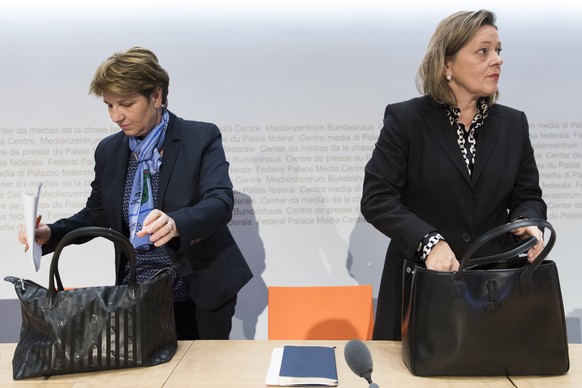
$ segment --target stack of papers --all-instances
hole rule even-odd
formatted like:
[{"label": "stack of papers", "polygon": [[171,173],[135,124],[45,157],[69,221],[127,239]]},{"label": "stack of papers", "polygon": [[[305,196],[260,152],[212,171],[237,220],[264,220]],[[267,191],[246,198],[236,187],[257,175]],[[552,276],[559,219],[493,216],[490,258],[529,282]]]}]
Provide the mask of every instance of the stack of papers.
[{"label": "stack of papers", "polygon": [[286,346],[283,348],[275,348],[272,353],[271,362],[268,370],[266,382],[267,385],[276,386],[315,385],[326,386],[337,386],[338,382],[335,354],[335,348],[323,346]]},{"label": "stack of papers", "polygon": [[32,262],[34,271],[38,272],[40,267],[42,252],[42,248],[35,240],[35,231],[38,226],[37,223],[37,216],[40,193],[43,182],[39,182],[36,187],[34,193],[27,193],[23,191],[21,195],[23,206],[24,220],[24,224],[26,228],[27,236],[29,247],[28,251]]}]

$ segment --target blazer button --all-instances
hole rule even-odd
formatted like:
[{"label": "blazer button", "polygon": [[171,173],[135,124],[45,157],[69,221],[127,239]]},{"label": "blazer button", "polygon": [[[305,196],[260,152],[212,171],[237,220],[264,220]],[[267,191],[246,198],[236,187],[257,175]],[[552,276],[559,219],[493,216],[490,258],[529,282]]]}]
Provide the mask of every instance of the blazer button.
[{"label": "blazer button", "polygon": [[466,242],[470,242],[471,240],[471,235],[468,233],[463,233],[462,236],[463,241]]}]

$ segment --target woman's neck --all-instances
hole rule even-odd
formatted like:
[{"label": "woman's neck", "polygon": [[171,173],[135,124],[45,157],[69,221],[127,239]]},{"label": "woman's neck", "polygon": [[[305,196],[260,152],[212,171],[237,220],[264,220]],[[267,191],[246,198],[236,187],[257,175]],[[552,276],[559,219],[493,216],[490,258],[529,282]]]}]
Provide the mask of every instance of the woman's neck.
[{"label": "woman's neck", "polygon": [[460,111],[460,114],[458,120],[464,125],[466,130],[468,130],[471,123],[473,119],[477,112],[477,100],[472,100],[467,102],[458,104],[457,107]]}]

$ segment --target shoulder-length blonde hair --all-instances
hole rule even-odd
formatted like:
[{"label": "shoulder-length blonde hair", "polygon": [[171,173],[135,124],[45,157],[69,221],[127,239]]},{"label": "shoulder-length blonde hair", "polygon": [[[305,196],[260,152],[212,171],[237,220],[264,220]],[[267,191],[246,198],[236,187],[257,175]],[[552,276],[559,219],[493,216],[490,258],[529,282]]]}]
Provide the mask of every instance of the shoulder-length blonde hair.
[{"label": "shoulder-length blonde hair", "polygon": [[[485,10],[473,11],[475,12],[462,11],[451,15],[440,22],[432,36],[423,59],[418,69],[416,81],[417,87],[420,92],[433,98],[436,102],[452,106],[456,106],[456,99],[444,75],[445,66],[448,61],[454,59],[457,54],[475,35],[481,27],[487,25],[497,28],[495,24],[496,18],[493,12]],[[487,103],[490,107],[496,100],[499,92],[487,97]]]},{"label": "shoulder-length blonde hair", "polygon": [[137,93],[149,98],[154,91],[159,87],[162,91],[162,104],[166,107],[168,103],[167,99],[169,88],[169,75],[159,64],[157,56],[150,50],[140,47],[134,47],[122,52],[117,52],[112,55],[97,68],[89,89],[89,93],[102,97],[104,93],[110,93],[114,95],[121,96]]}]

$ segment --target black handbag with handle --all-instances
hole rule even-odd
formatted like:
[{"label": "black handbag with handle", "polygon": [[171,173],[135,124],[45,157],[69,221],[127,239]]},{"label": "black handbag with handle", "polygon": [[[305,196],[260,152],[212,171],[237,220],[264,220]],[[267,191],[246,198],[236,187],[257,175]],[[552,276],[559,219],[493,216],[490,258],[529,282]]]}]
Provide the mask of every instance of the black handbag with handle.
[{"label": "black handbag with handle", "polygon": [[[135,250],[124,235],[110,229],[95,227],[86,227],[69,232],[59,243],[54,252],[50,269],[48,289],[31,281],[9,276],[4,279],[12,283],[21,302],[22,322],[20,337],[13,359],[13,379],[20,379],[32,377],[155,365],[169,361],[178,349],[174,317],[172,291],[171,268],[164,269],[142,284],[137,283],[135,269],[136,261]],[[77,239],[87,237],[104,237],[122,249],[129,261],[130,267],[130,284],[64,290],[58,275],[58,262],[62,249]],[[57,277],[58,289],[54,288]]]},{"label": "black handbag with handle", "polygon": [[[444,272],[428,270],[420,263],[409,261],[404,262],[403,281],[402,353],[403,360],[412,374],[420,376],[465,376],[554,375],[567,373],[569,366],[568,346],[564,311],[556,263],[545,259],[555,242],[555,231],[547,221],[530,219],[512,222],[493,229],[473,242],[460,261],[460,269],[456,272]],[[532,247],[537,241],[533,236],[493,256],[473,258],[473,254],[487,242],[515,229],[528,226],[535,226],[549,230],[551,234],[544,250],[531,265],[523,258],[519,259],[519,255]]]}]

